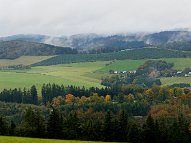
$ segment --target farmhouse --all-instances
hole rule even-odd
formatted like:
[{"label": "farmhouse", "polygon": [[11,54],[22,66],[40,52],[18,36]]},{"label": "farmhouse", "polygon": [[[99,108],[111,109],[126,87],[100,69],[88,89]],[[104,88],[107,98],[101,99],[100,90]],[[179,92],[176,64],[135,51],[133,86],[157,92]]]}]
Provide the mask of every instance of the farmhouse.
[{"label": "farmhouse", "polygon": [[182,71],[177,71],[177,74],[182,74]]},{"label": "farmhouse", "polygon": [[136,72],[136,70],[133,70],[128,72],[131,74],[135,74]]}]

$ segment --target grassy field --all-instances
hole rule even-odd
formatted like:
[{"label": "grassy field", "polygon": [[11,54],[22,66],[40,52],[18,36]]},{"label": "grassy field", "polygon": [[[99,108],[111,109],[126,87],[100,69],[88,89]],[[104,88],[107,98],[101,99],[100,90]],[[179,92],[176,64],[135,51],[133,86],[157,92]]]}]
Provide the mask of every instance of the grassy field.
[{"label": "grassy field", "polygon": [[167,59],[169,58],[165,58],[161,60],[164,60],[170,63],[174,63],[174,67],[173,68],[178,70],[182,70],[187,67],[190,67],[191,69],[191,58],[171,58]]},{"label": "grassy field", "polygon": [[[114,60],[116,61],[103,61],[91,62],[79,63],[67,64],[47,66],[41,66],[33,67],[29,70],[7,71],[0,71],[0,90],[7,88],[24,88],[24,87],[28,88],[32,86],[32,85],[36,85],[38,89],[40,95],[40,90],[43,83],[54,83],[68,85],[72,85],[90,87],[94,86],[95,87],[103,87],[100,85],[102,77],[108,75],[109,70],[116,70],[120,71],[125,70],[131,70],[136,69],[139,65],[143,64],[146,60],[126,60],[120,61]],[[168,59],[161,59],[170,62],[174,62],[174,68],[180,70],[186,67],[191,67],[191,58],[184,58],[186,59],[181,58],[175,59],[177,58],[172,58]],[[163,85],[169,85],[175,83],[191,83],[191,78],[185,77],[177,78],[179,77],[172,77],[170,78],[162,78],[161,80]],[[20,59],[24,58],[25,62],[30,59],[33,57],[21,57]],[[43,57],[34,57],[33,63],[35,58],[39,60]],[[42,58],[48,58],[47,56]],[[20,61],[17,58],[16,61]]]},{"label": "grassy field", "polygon": [[32,138],[16,137],[4,136],[0,136],[0,143],[14,143],[12,142],[17,143],[104,143],[102,142],[88,141],[84,141],[68,140],[61,140],[45,139],[40,139]]},{"label": "grassy field", "polygon": [[53,56],[23,56],[21,57],[20,57],[16,59],[12,60],[6,59],[0,59],[0,67],[12,65],[20,65],[18,64],[26,65],[30,65],[34,63],[36,63],[47,59]]},{"label": "grassy field", "polygon": [[140,65],[144,63],[146,60],[120,60],[122,61],[117,60],[115,61],[113,61],[106,65],[106,66],[99,70],[98,71],[103,73],[107,73],[111,70],[121,71],[125,70],[129,71],[127,70],[133,70],[137,69]]},{"label": "grassy field", "polygon": [[162,85],[171,85],[177,83],[186,83],[191,84],[191,77],[165,77],[160,79],[162,80],[161,81]]},{"label": "grassy field", "polygon": [[[134,70],[136,69],[147,60],[146,59],[144,60],[118,60],[110,62],[108,65],[98,71],[105,73],[110,71],[108,70],[117,70],[119,71],[128,70],[126,71],[130,70]],[[174,63],[174,67],[173,68],[178,70],[182,70],[187,67],[191,67],[191,58],[164,58],[162,59],[156,59],[159,60],[164,60],[170,63]]]},{"label": "grassy field", "polygon": [[8,71],[0,71],[0,89],[9,88],[13,88],[18,87],[16,88],[31,87],[32,85],[36,85],[39,92],[43,83],[54,83],[68,85],[72,85],[90,87],[94,86],[95,87],[102,87],[100,84],[101,80],[100,79],[101,74],[97,73],[93,73],[96,71],[104,67],[109,62],[89,62],[85,63],[81,63],[69,64],[59,65],[47,66],[31,67],[33,68],[28,70]]}]

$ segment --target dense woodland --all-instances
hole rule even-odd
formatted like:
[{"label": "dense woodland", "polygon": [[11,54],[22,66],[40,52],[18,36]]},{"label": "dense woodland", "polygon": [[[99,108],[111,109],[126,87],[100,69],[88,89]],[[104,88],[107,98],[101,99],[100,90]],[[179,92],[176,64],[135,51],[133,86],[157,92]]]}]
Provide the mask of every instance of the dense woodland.
[{"label": "dense woodland", "polygon": [[14,135],[28,137],[34,137],[60,139],[86,140],[105,141],[131,142],[134,143],[142,142],[149,143],[158,143],[162,142],[175,143],[185,143],[191,141],[191,135],[189,129],[189,125],[185,117],[181,114],[178,115],[177,118],[173,119],[171,124],[166,124],[162,123],[155,119],[149,114],[146,120],[141,123],[139,120],[135,119],[127,114],[124,110],[120,111],[118,115],[114,115],[109,111],[103,115],[103,118],[80,118],[76,112],[70,113],[67,117],[62,114],[59,110],[54,108],[50,111],[49,116],[47,120],[37,111],[32,109],[33,108],[28,108],[20,125],[16,125],[12,120],[9,124],[4,117],[0,117],[0,135]]},{"label": "dense woodland", "polygon": [[150,88],[143,88],[137,85],[127,85],[117,89],[107,88],[103,89],[93,88],[88,89],[77,87],[52,84],[44,84],[42,88],[42,97],[37,95],[37,91],[35,86],[33,86],[29,89],[22,89],[4,90],[0,93],[1,101],[0,108],[2,116],[0,118],[0,135],[12,135],[30,137],[52,138],[65,139],[91,140],[104,141],[135,142],[170,142],[174,143],[185,142],[190,142],[191,137],[190,130],[190,126],[191,120],[190,116],[191,112],[191,90],[184,88],[177,88],[154,86]]}]

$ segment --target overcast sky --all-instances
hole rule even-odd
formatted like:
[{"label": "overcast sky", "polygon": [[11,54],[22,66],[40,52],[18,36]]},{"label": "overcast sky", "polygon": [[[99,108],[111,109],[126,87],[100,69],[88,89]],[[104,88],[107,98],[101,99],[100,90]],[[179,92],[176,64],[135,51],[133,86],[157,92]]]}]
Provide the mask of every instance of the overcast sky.
[{"label": "overcast sky", "polygon": [[138,32],[147,32],[169,30],[177,28],[191,28],[191,0],[0,0],[0,36],[4,36],[16,34],[31,34],[62,35],[69,35],[83,33],[114,34],[115,33]]}]

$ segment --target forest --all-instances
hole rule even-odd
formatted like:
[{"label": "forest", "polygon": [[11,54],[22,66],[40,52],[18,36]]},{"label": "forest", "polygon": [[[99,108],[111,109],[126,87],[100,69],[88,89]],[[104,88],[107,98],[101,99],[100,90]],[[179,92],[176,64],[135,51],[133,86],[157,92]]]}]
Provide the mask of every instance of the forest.
[{"label": "forest", "polygon": [[35,85],[28,89],[9,89],[11,90],[4,89],[0,94],[1,105],[0,130],[0,135],[20,136],[25,137],[47,138],[62,139],[83,140],[106,141],[129,142],[170,142],[174,143],[179,142],[191,142],[190,126],[191,92],[188,88],[154,86],[150,88],[144,88],[138,85],[133,85],[133,84],[115,88],[91,88],[87,89],[83,87],[67,86],[52,84],[44,84],[42,88],[42,96],[37,95],[37,93]]}]

